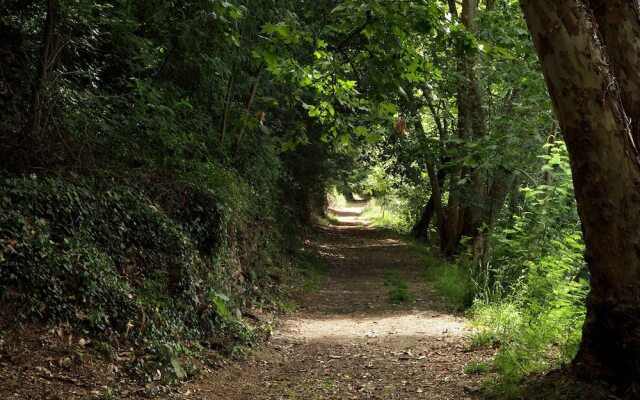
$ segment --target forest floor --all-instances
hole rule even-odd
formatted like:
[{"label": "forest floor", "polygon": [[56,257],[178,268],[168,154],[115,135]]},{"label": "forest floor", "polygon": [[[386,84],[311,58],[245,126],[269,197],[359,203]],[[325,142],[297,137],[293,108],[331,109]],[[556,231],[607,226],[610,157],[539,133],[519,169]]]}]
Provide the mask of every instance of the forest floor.
[{"label": "forest floor", "polygon": [[[360,217],[363,205],[350,204],[350,208],[333,210],[334,224],[320,227],[308,245],[319,253],[329,267],[326,278],[311,292],[300,299],[301,309],[277,322],[272,337],[259,352],[248,358],[205,373],[198,379],[182,386],[172,398],[191,399],[475,399],[483,377],[464,373],[469,360],[485,361],[492,356],[488,350],[470,351],[468,347],[469,330],[463,317],[451,312],[445,303],[424,280],[424,265],[408,244],[400,240],[391,232],[372,228]],[[389,279],[406,283],[411,300],[395,304],[390,301]]]},{"label": "forest floor", "polygon": [[[305,246],[320,255],[328,267],[327,275],[312,290],[299,298],[300,311],[278,317],[255,313],[263,324],[273,324],[274,330],[270,339],[249,357],[238,360],[211,360],[217,368],[203,367],[198,377],[175,388],[169,386],[158,399],[243,400],[282,399],[326,400],[333,399],[444,399],[468,400],[481,398],[482,380],[494,372],[475,373],[466,367],[472,362],[490,365],[496,350],[491,348],[470,348],[471,331],[466,318],[454,312],[424,279],[424,263],[412,246],[390,231],[370,227],[361,215],[364,204],[351,204],[349,208],[332,211],[333,224],[317,227]],[[51,327],[41,324],[30,324],[12,329],[3,322],[0,316],[0,361],[0,399],[98,400],[151,398],[144,394],[146,386],[125,376],[116,379],[111,361],[94,356],[95,351],[84,348],[85,338],[77,337],[70,326]],[[637,399],[633,396],[616,397],[605,388],[578,382],[565,373],[534,374],[526,383],[527,389],[518,399]],[[392,295],[401,286],[402,302],[392,303]]]}]

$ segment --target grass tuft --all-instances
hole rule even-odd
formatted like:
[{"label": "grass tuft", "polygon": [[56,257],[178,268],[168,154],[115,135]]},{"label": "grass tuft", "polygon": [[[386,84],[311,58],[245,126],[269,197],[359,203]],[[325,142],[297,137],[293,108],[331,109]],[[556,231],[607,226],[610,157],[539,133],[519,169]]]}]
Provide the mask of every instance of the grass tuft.
[{"label": "grass tuft", "polygon": [[407,220],[406,215],[402,213],[402,205],[400,201],[395,199],[391,200],[386,200],[375,198],[370,200],[363,211],[362,217],[367,219],[373,225],[371,226],[389,229],[402,234],[405,234],[409,232],[412,226],[411,222]]},{"label": "grass tuft", "polygon": [[411,249],[418,254],[425,264],[424,279],[433,285],[438,292],[447,299],[448,303],[456,310],[463,310],[468,308],[473,304],[473,300],[475,296],[475,289],[472,278],[470,269],[464,264],[451,264],[439,258],[434,257],[431,253],[431,249],[421,244],[414,244]]},{"label": "grass tuft", "polygon": [[305,278],[303,285],[303,291],[306,293],[312,292],[325,277],[328,271],[328,266],[316,252],[304,250],[299,253],[297,259],[298,260],[297,264]]},{"label": "grass tuft", "polygon": [[468,374],[481,374],[489,372],[491,368],[489,364],[485,362],[481,362],[471,361],[467,364],[465,371]]},{"label": "grass tuft", "polygon": [[388,296],[389,302],[393,304],[397,304],[411,301],[413,297],[409,291],[406,283],[399,276],[398,271],[391,271],[386,275],[385,285],[391,287]]}]

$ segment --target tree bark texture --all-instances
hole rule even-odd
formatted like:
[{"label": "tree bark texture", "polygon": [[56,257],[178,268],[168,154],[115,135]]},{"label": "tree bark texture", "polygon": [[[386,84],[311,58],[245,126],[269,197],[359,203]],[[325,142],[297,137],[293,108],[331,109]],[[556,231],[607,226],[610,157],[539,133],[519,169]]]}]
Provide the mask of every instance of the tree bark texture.
[{"label": "tree bark texture", "polygon": [[427,167],[429,179],[432,187],[433,198],[434,202],[434,208],[436,216],[437,225],[441,244],[445,242],[443,238],[446,236],[446,218],[442,201],[442,195],[440,186],[435,168],[431,163]]},{"label": "tree bark texture", "polygon": [[[449,206],[447,210],[447,217],[446,242],[442,246],[447,256],[457,253],[463,235],[471,236],[474,243],[481,234],[479,229],[487,222],[483,219],[485,215],[483,209],[487,207],[489,202],[486,178],[473,169],[461,168],[451,175],[451,181]],[[477,62],[476,55],[461,53],[458,66],[461,79],[457,102],[458,106],[458,134],[461,139],[467,141],[473,141],[481,139],[487,135],[486,114],[483,105],[483,94],[479,79],[475,70]],[[478,0],[463,0],[462,5],[461,22],[472,33],[475,29],[474,21],[478,14]],[[457,183],[467,176],[471,177],[466,184],[461,185]]]},{"label": "tree bark texture", "polygon": [[47,5],[46,19],[44,23],[42,45],[40,53],[37,73],[31,97],[31,118],[29,124],[27,133],[31,140],[35,139],[42,140],[42,132],[46,127],[45,119],[47,118],[48,108],[46,102],[47,82],[49,78],[49,74],[55,69],[56,65],[59,40],[56,33],[56,26],[58,18],[58,9],[56,0],[48,0]]},{"label": "tree bark texture", "polygon": [[621,99],[627,115],[631,120],[631,129],[636,147],[640,146],[640,38],[640,3],[636,0],[589,0],[600,34],[604,41],[607,56],[612,68],[612,72],[619,84]]},{"label": "tree bark texture", "polygon": [[[435,194],[432,192],[427,204],[424,208],[421,216],[418,221],[413,227],[411,232],[413,237],[417,240],[424,243],[429,242],[429,227],[436,211],[435,203],[436,204]],[[439,169],[436,174],[439,187],[441,187],[445,184],[446,173],[444,169]]]},{"label": "tree bark texture", "polygon": [[[634,147],[618,87],[612,76],[587,3],[576,0],[521,0],[521,5],[540,60],[555,111],[569,151],[576,196],[586,247],[585,258],[591,274],[591,289],[587,303],[587,316],[583,330],[583,339],[573,366],[578,375],[592,379],[602,379],[622,385],[640,382],[640,167],[638,153]],[[633,48],[633,43],[628,43],[627,49]]]}]

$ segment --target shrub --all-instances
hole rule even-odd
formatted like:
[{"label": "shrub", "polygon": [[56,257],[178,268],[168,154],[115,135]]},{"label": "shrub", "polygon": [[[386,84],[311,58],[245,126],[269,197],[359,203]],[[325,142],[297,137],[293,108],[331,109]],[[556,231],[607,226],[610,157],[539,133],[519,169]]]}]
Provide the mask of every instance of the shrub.
[{"label": "shrub", "polygon": [[[218,296],[218,302],[212,301],[211,293],[218,292],[223,284],[213,272],[221,267],[219,257],[213,257],[208,261],[200,256],[203,250],[210,254],[224,242],[219,210],[204,191],[194,189],[184,192],[184,199],[191,198],[193,203],[183,203],[184,209],[174,213],[183,219],[173,219],[143,194],[125,185],[101,184],[79,179],[69,181],[32,176],[7,178],[0,183],[0,302],[14,310],[13,317],[20,321],[43,320],[50,322],[67,321],[81,331],[108,337],[117,336],[135,341],[143,339],[140,350],[154,353],[157,340],[178,345],[183,340],[194,340],[218,351],[234,352],[238,345],[250,345],[254,335],[248,327],[227,311],[227,307],[237,307],[237,300]],[[160,362],[172,359],[158,353]],[[207,229],[213,226],[217,227],[212,233]]]},{"label": "shrub", "polygon": [[476,293],[474,288],[470,269],[466,263],[462,262],[453,264],[438,259],[432,256],[426,248],[421,248],[421,245],[414,245],[425,263],[425,268],[424,277],[426,281],[432,283],[440,294],[446,298],[449,303],[454,309],[461,310],[468,308],[473,302],[474,297]]},{"label": "shrub", "polygon": [[303,285],[303,290],[307,292],[312,291],[324,277],[328,271],[328,265],[320,258],[318,254],[312,251],[302,251],[297,254],[295,262],[299,269],[305,277],[305,281]]},{"label": "shrub", "polygon": [[386,274],[385,286],[390,286],[388,297],[390,303],[395,304],[411,301],[413,297],[409,291],[406,282],[401,279],[398,271],[392,271]]}]

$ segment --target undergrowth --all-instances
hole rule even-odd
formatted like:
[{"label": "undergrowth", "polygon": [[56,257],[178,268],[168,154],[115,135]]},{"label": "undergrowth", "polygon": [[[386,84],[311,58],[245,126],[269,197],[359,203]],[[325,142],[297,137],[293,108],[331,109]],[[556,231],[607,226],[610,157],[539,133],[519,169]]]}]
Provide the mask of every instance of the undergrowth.
[{"label": "undergrowth", "polygon": [[425,277],[448,302],[454,309],[465,310],[476,332],[469,343],[472,348],[486,347],[499,348],[491,365],[468,365],[467,372],[481,374],[493,370],[497,375],[487,378],[484,385],[486,394],[494,398],[513,399],[520,395],[520,383],[529,374],[563,366],[569,363],[576,354],[580,341],[582,324],[584,320],[584,303],[588,287],[587,282],[579,277],[581,265],[578,258],[571,258],[567,254],[557,253],[538,260],[537,264],[530,264],[521,277],[515,280],[513,286],[505,288],[490,284],[486,275],[496,272],[474,270],[466,259],[461,257],[453,262],[448,262],[431,255],[426,247],[417,244],[414,248],[425,262]]},{"label": "undergrowth", "polygon": [[[165,380],[182,380],[192,373],[189,360],[200,353],[215,353],[228,356],[238,356],[250,349],[259,337],[260,332],[246,324],[240,316],[240,308],[256,303],[277,305],[282,295],[274,289],[288,275],[286,261],[278,255],[277,235],[262,224],[225,215],[225,201],[214,192],[188,183],[181,184],[179,196],[166,195],[157,202],[133,186],[101,179],[60,178],[40,178],[33,175],[22,177],[3,177],[0,183],[0,302],[16,322],[43,321],[51,324],[68,323],[79,334],[107,343],[127,344],[136,349],[126,362],[129,375],[148,382],[158,369]],[[311,272],[321,268],[309,261]]]},{"label": "undergrowth", "polygon": [[468,365],[467,372],[480,374],[491,371],[498,373],[484,381],[485,393],[493,398],[514,399],[520,395],[520,383],[528,374],[566,365],[575,356],[581,337],[581,329],[584,318],[584,304],[588,286],[585,280],[580,278],[582,267],[580,253],[556,246],[556,251],[527,265],[520,276],[514,279],[511,286],[503,287],[492,280],[501,272],[486,268],[473,268],[467,258],[462,256],[453,261],[447,261],[432,255],[431,250],[422,245],[414,245],[413,249],[422,258],[425,265],[425,277],[448,302],[454,309],[465,310],[476,332],[469,343],[472,348],[490,347],[499,349],[491,365]]},{"label": "undergrowth", "polygon": [[[523,282],[522,287],[499,301],[488,302],[478,299],[469,311],[473,325],[479,330],[473,342],[476,346],[491,345],[499,345],[499,350],[494,361],[494,368],[500,375],[486,382],[487,394],[502,398],[516,398],[519,394],[519,384],[530,373],[563,366],[568,364],[576,354],[580,341],[582,324],[584,320],[584,301],[588,287],[585,282],[566,280],[557,280],[535,268]],[[551,281],[553,285],[545,288]]]},{"label": "undergrowth", "polygon": [[411,228],[411,223],[402,212],[403,204],[400,200],[389,198],[372,198],[367,204],[362,213],[362,217],[370,222],[372,226],[390,229],[397,232],[404,234],[409,232]]},{"label": "undergrowth", "polygon": [[328,207],[337,209],[347,207],[348,202],[345,196],[336,189],[334,186],[327,195],[328,201]]},{"label": "undergrowth", "polygon": [[[491,365],[468,365],[469,373],[497,372],[485,382],[485,392],[492,397],[510,399],[520,396],[519,384],[530,374],[566,365],[576,354],[581,338],[581,329],[585,316],[585,305],[589,276],[583,256],[585,250],[577,214],[567,152],[563,142],[556,140],[545,145],[545,154],[539,156],[542,165],[541,172],[546,178],[541,184],[526,184],[517,192],[511,193],[506,203],[510,205],[501,215],[492,232],[491,256],[479,264],[471,262],[470,245],[463,239],[455,257],[447,259],[439,255],[437,249],[423,244],[415,243],[410,247],[422,260],[425,266],[424,279],[432,284],[453,309],[467,311],[476,333],[469,344],[473,347],[496,347],[497,354]],[[411,205],[399,200],[393,202],[376,199],[366,208],[366,215],[374,224],[406,232],[408,227],[403,223],[411,213]],[[437,237],[437,232],[432,230],[431,236]]]},{"label": "undergrowth", "polygon": [[411,301],[413,297],[409,291],[406,283],[399,275],[399,271],[394,270],[387,273],[386,276],[385,285],[390,287],[388,295],[388,299],[390,303],[395,304]]},{"label": "undergrowth", "polygon": [[452,308],[456,310],[463,310],[472,305],[475,294],[470,268],[468,263],[449,263],[442,259],[433,255],[433,250],[422,244],[416,243],[411,244],[411,250],[419,256],[423,263],[424,267],[424,279],[433,285],[440,295],[444,297]]},{"label": "undergrowth", "polygon": [[522,188],[523,201],[518,208],[505,215],[494,235],[494,251],[490,261],[473,273],[476,286],[476,300],[469,313],[475,326],[479,331],[475,343],[498,343],[499,350],[494,362],[494,368],[499,374],[496,379],[489,380],[486,385],[487,394],[502,398],[515,398],[519,396],[519,384],[530,373],[564,366],[575,357],[581,338],[581,330],[585,316],[585,307],[589,276],[583,255],[585,250],[576,209],[567,152],[563,142],[557,141],[544,146],[548,153],[540,157],[545,163],[542,170],[549,174],[548,184]]},{"label": "undergrowth", "polygon": [[324,280],[328,271],[328,266],[320,257],[316,252],[308,250],[302,250],[297,256],[295,262],[304,277],[303,290],[306,293],[310,292],[317,288],[318,284]]},{"label": "undergrowth", "polygon": [[465,371],[468,374],[481,374],[489,372],[491,368],[491,366],[485,362],[480,362],[472,361],[467,364]]}]

